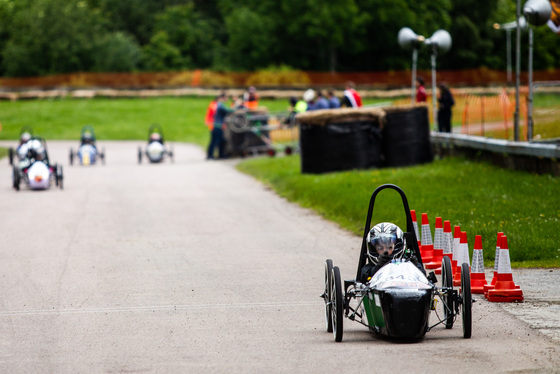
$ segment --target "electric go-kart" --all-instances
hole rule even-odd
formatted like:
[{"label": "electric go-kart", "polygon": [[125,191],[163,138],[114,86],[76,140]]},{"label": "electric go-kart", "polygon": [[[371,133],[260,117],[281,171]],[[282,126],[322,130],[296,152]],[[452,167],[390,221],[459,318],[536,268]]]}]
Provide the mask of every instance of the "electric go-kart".
[{"label": "electric go-kart", "polygon": [[173,163],[174,159],[173,148],[167,150],[164,144],[163,130],[159,124],[154,124],[150,126],[148,133],[148,144],[144,152],[140,146],[138,149],[138,163],[142,162],[143,155],[145,155],[151,163],[158,163],[163,161],[167,155]]},{"label": "electric go-kart", "polygon": [[78,162],[82,165],[94,165],[99,158],[104,165],[105,161],[105,150],[103,149],[99,151],[96,144],[96,139],[94,130],[92,126],[87,125],[82,128],[80,139],[80,145],[76,152],[71,147],[69,155],[69,161],[70,165],[73,165],[74,160],[77,156]]},{"label": "electric go-kart", "polygon": [[51,164],[49,161],[45,139],[38,137],[31,137],[31,139],[22,145],[21,149],[18,154],[25,152],[25,157],[20,160],[17,165],[13,165],[13,186],[18,192],[22,183],[31,189],[36,190],[42,190],[50,188],[53,183],[61,189],[63,188],[63,170],[61,165]]},{"label": "electric go-kart", "polygon": [[27,148],[22,146],[30,140],[33,135],[33,131],[31,127],[27,126],[23,126],[20,132],[19,140],[20,142],[16,150],[10,147],[8,150],[9,162],[10,166],[14,164],[14,160],[17,156],[17,160],[20,161],[27,156]]},{"label": "electric go-kart", "polygon": [[[451,329],[457,317],[462,316],[463,338],[470,338],[472,330],[472,302],[469,265],[464,263],[461,269],[461,284],[460,291],[453,288],[452,267],[449,257],[442,257],[442,286],[436,286],[437,281],[433,272],[427,277],[422,270],[423,266],[408,204],[405,194],[398,186],[387,184],[377,188],[371,196],[363,238],[356,279],[342,281],[339,268],[329,259],[325,262],[325,287],[323,296],[325,304],[326,330],[333,333],[335,341],[340,342],[343,336],[343,318],[358,322],[378,334],[392,338],[419,339],[436,326],[443,324],[447,329]],[[370,230],[374,205],[378,193],[385,189],[393,189],[399,193],[402,199],[406,216],[407,232],[403,233],[404,241],[404,251],[379,269],[369,280],[363,283],[359,281],[362,273],[362,269],[368,260],[367,238]],[[437,321],[430,323],[431,311],[436,315]],[[439,313],[438,300],[442,303]]]}]

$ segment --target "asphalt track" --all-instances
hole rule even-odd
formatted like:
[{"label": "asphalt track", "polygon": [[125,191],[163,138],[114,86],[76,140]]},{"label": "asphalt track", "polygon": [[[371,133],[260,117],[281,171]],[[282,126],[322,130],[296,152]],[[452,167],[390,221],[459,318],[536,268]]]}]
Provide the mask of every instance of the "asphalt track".
[{"label": "asphalt track", "polygon": [[[345,278],[353,278],[361,240],[309,211],[290,204],[253,179],[236,171],[232,162],[205,161],[201,148],[175,143],[175,163],[137,165],[137,148],[142,142],[104,142],[108,164],[89,167],[68,166],[68,149],[78,142],[48,142],[51,160],[64,164],[64,190],[53,189],[43,192],[11,189],[11,171],[5,158],[0,163],[0,371],[7,373],[132,373],[155,372],[190,373],[229,373],[412,372],[416,373],[529,372],[558,372],[560,368],[560,341],[511,314],[527,305],[519,304],[504,306],[480,300],[473,305],[473,338],[463,340],[460,320],[451,331],[437,326],[418,343],[402,343],[377,337],[358,324],[345,320],[344,342],[336,344],[324,326],[324,305],[320,296],[323,286],[324,259],[332,258]],[[530,298],[546,300],[548,295],[538,294],[538,284],[524,290]]]}]

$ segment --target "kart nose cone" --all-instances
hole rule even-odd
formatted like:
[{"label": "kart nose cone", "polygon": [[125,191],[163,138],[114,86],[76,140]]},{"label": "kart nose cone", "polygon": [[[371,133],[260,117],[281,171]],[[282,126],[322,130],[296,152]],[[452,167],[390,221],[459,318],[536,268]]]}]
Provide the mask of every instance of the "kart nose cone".
[{"label": "kart nose cone", "polygon": [[382,294],[383,313],[388,334],[393,337],[412,338],[418,338],[423,337],[427,330],[431,299],[432,289],[416,290],[389,289]]}]

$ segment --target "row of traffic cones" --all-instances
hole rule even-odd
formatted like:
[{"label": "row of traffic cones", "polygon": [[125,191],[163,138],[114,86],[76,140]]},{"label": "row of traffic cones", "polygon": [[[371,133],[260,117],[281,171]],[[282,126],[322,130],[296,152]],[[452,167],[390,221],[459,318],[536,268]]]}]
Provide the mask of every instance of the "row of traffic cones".
[{"label": "row of traffic cones", "polygon": [[[442,225],[442,218],[437,216],[433,242],[427,214],[422,213],[422,237],[418,242],[424,266],[427,270],[432,270],[437,274],[441,274],[441,263],[443,256],[447,256],[451,259],[453,271],[454,286],[460,286],[461,264],[466,263],[470,265],[467,232],[461,231],[460,226],[455,226],[452,234],[450,221],[445,221]],[[492,281],[489,285],[486,280],[483,259],[482,239],[480,235],[476,235],[473,250],[473,257],[471,269],[471,293],[476,294],[483,294],[491,302],[502,302],[523,301],[523,294],[521,288],[513,282],[511,266],[507,241],[507,236],[500,232],[497,238],[494,272]],[[412,219],[415,232],[418,239],[418,225],[415,211],[411,210]]]}]

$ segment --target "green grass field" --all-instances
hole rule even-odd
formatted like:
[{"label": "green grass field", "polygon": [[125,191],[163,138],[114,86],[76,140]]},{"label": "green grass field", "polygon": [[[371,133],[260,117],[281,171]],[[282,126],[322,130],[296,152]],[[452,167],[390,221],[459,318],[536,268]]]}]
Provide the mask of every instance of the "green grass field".
[{"label": "green grass field", "polygon": [[[392,183],[401,187],[407,195],[411,209],[416,209],[419,221],[422,213],[427,213],[433,230],[436,216],[451,221],[452,226],[459,225],[467,233],[471,253],[475,235],[482,235],[484,254],[488,266],[493,263],[497,232],[502,231],[508,236],[511,259],[514,266],[529,267],[533,266],[560,267],[560,179],[549,176],[541,176],[501,169],[485,163],[480,163],[454,158],[438,160],[430,164],[406,168],[340,172],[319,175],[301,174],[299,157],[249,159],[238,166],[239,170],[254,176],[273,188],[280,195],[305,207],[314,209],[326,218],[359,235],[363,234],[369,199],[375,188],[382,184]],[[395,192],[388,190],[380,193],[373,213],[375,222],[392,221],[405,228],[405,217],[400,198]]]}]

